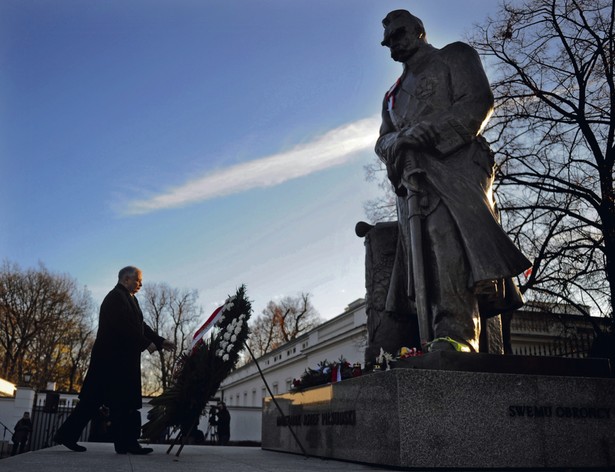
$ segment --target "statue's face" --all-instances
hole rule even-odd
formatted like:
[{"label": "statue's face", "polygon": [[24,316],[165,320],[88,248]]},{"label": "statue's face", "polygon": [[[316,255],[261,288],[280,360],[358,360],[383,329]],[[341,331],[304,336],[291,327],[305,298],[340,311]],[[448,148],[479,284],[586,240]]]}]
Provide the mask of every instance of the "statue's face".
[{"label": "statue's face", "polygon": [[410,21],[396,20],[385,27],[384,38],[381,45],[389,47],[392,59],[399,62],[405,62],[416,52],[423,40],[416,31],[416,25]]}]

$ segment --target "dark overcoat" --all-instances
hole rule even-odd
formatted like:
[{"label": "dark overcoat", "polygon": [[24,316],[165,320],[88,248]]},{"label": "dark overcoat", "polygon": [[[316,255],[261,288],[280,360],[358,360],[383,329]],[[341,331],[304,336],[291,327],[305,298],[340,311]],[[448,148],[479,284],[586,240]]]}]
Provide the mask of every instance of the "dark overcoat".
[{"label": "dark overcoat", "polygon": [[142,312],[136,300],[123,285],[119,284],[105,297],[100,309],[99,324],[96,338],[92,351],[90,365],[79,398],[106,404],[112,408],[137,409],[142,407],[141,388],[141,371],[140,366],[141,354],[152,342],[160,349],[165,338],[160,337],[144,322]]},{"label": "dark overcoat", "polygon": [[28,418],[21,418],[16,424],[14,430],[15,430],[12,439],[13,443],[17,444],[18,443],[26,442],[30,433],[31,433],[33,428],[32,421]]},{"label": "dark overcoat", "polygon": [[229,411],[225,407],[225,409],[218,411],[218,428],[217,433],[218,431],[219,436],[230,436],[230,415]]}]

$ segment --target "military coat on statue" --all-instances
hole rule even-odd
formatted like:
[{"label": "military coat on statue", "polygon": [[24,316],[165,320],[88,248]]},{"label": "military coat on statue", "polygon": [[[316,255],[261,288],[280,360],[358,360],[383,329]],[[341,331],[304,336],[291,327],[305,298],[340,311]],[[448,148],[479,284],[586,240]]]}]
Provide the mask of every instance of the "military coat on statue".
[{"label": "military coat on statue", "polygon": [[[483,123],[489,118],[493,105],[493,97],[477,53],[468,45],[457,42],[438,50],[425,43],[405,64],[404,74],[385,96],[380,134],[375,151],[387,165],[388,175],[399,196],[398,207],[400,221],[407,220],[406,187],[411,175],[420,170],[424,178],[421,206],[425,230],[428,234],[427,264],[458,255],[455,248],[447,254],[446,246],[454,242],[463,256],[455,277],[471,291],[456,300],[459,286],[432,292],[432,303],[441,303],[443,313],[451,319],[457,310],[448,307],[467,305],[467,322],[478,326],[476,310],[469,306],[473,303],[471,292],[478,293],[476,284],[508,279],[528,268],[530,263],[503,231],[498,221],[492,194],[494,159],[489,147],[480,134]],[[407,245],[410,238],[403,224],[400,228],[400,242],[392,274],[386,306],[388,312],[400,312],[414,294],[401,288],[406,286],[411,292],[413,284],[406,281],[413,276],[408,263],[412,256]],[[404,131],[422,123],[432,123],[436,136],[432,147],[401,150],[396,146]],[[496,306],[484,306],[477,297],[483,313],[496,314],[518,306],[523,302],[513,283],[507,283],[506,300],[499,300]],[[476,340],[471,332],[457,335],[460,340],[476,347]],[[450,271],[428,281],[429,286],[445,281]],[[434,247],[443,255],[433,260]],[[437,312],[432,314],[435,324],[440,316]]]}]

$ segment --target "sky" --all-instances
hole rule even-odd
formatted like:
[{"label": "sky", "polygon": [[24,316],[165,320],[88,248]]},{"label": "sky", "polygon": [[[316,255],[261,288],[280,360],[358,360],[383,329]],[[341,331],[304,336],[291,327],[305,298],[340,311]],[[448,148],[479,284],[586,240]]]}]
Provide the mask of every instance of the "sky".
[{"label": "sky", "polygon": [[498,10],[497,0],[1,0],[0,11],[0,259],[31,269],[42,263],[51,272],[68,275],[90,291],[97,307],[116,282],[119,268],[134,264],[143,270],[144,282],[164,282],[181,289],[198,290],[199,302],[207,316],[243,283],[256,315],[272,300],[308,292],[323,320],[341,314],[347,305],[365,295],[363,241],[354,234],[355,223],[365,219],[364,203],[380,194],[376,184],[365,180],[364,166],[373,161],[382,97],[401,73],[401,65],[392,61],[382,41],[382,19],[391,9],[406,8],[424,21],[428,41],[437,48],[465,38],[475,24]]}]

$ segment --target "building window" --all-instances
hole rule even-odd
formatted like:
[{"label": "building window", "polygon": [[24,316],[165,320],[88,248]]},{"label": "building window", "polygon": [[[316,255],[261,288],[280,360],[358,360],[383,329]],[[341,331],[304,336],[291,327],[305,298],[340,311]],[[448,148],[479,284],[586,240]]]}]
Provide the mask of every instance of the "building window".
[{"label": "building window", "polygon": [[274,395],[277,395],[278,393],[278,383],[276,382],[272,384],[274,385],[273,386],[272,390]]},{"label": "building window", "polygon": [[286,382],[286,392],[289,392],[291,390],[292,380],[293,379],[287,379]]},{"label": "building window", "polygon": [[251,406],[253,407],[257,406],[256,393],[256,389],[253,389],[252,392],[252,397]]}]

